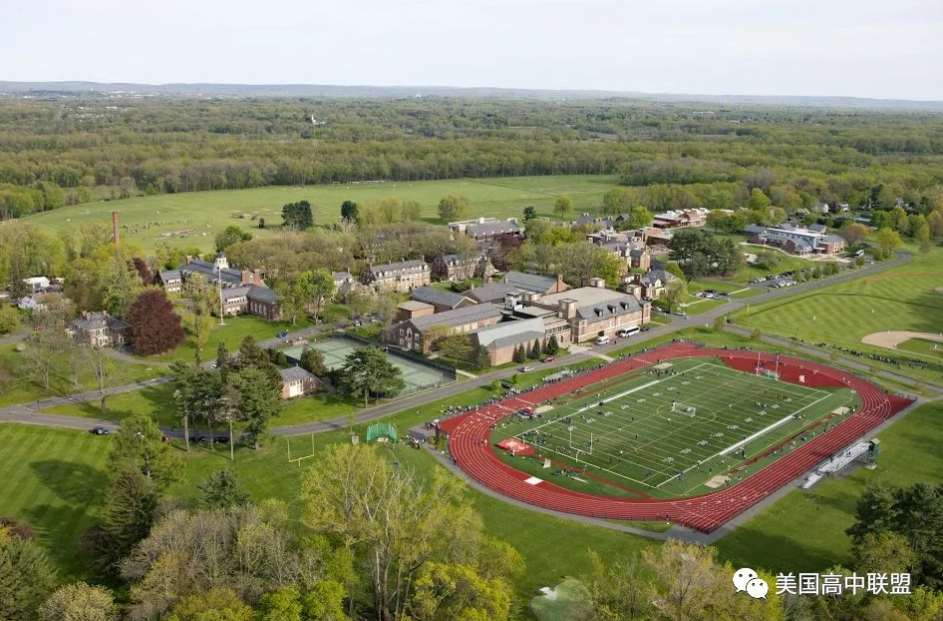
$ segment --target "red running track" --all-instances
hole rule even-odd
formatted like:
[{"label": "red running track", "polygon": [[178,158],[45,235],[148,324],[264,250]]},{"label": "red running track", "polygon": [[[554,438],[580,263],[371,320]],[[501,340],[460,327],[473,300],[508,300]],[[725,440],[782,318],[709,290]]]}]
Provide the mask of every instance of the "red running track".
[{"label": "red running track", "polygon": [[810,361],[781,356],[777,362],[781,380],[797,383],[799,375],[805,375],[805,385],[823,387],[847,387],[857,392],[862,401],[861,409],[829,431],[816,437],[738,484],[701,495],[674,499],[639,499],[603,497],[562,488],[546,481],[533,485],[525,482],[530,476],[502,462],[490,447],[491,426],[522,407],[534,406],[651,364],[676,358],[697,357],[717,357],[733,368],[753,372],[758,359],[769,368],[776,367],[775,355],[741,350],[701,349],[690,343],[679,342],[603,366],[588,373],[492,404],[443,422],[440,427],[449,435],[449,448],[458,465],[474,479],[503,495],[547,509],[597,518],[627,520],[670,520],[706,533],[714,530],[867,433],[911,403],[908,399],[886,394],[870,383],[849,373]]}]

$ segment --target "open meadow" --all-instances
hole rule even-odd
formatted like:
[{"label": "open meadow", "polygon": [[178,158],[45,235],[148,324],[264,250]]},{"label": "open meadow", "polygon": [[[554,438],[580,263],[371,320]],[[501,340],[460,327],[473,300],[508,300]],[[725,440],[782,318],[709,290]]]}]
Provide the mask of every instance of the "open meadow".
[{"label": "open meadow", "polygon": [[[173,247],[198,247],[205,251],[212,251],[215,234],[231,225],[237,225],[259,236],[276,237],[281,223],[281,209],[284,204],[307,199],[311,202],[315,223],[328,224],[339,220],[341,203],[346,200],[367,204],[389,197],[418,202],[422,209],[422,220],[440,223],[437,207],[441,197],[451,194],[471,199],[468,217],[492,216],[502,218],[521,217],[525,206],[534,206],[539,215],[556,218],[552,208],[557,196],[567,195],[574,201],[574,209],[571,218],[600,204],[603,194],[618,183],[616,176],[555,176],[411,182],[394,182],[288,187],[281,186],[250,189],[158,195],[78,205],[31,216],[28,221],[54,234],[90,222],[111,223],[111,211],[119,212],[122,239],[152,252],[164,241]],[[268,229],[259,230],[257,217],[264,218]]]}]

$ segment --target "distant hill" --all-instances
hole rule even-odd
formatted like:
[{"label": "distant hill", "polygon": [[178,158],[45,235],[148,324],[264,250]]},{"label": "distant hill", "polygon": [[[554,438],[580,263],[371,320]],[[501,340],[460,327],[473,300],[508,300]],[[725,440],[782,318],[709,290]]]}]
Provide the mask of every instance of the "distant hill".
[{"label": "distant hill", "polygon": [[543,90],[476,87],[467,88],[435,86],[355,86],[288,84],[260,85],[230,84],[171,84],[155,85],[128,83],[103,83],[76,81],[58,82],[14,82],[0,81],[0,96],[75,97],[79,96],[130,97],[180,96],[185,97],[276,97],[280,96],[353,98],[418,97],[506,98],[544,100],[583,100],[628,99],[668,103],[691,103],[817,107],[943,110],[943,101],[925,101],[847,97],[801,96],[709,95],[648,93],[629,91],[577,90]]}]

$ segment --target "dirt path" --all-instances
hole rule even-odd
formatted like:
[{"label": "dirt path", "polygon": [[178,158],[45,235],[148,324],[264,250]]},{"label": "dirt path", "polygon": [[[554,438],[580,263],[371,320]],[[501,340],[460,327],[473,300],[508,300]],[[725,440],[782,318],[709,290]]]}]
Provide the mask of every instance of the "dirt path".
[{"label": "dirt path", "polygon": [[862,338],[862,343],[870,345],[874,345],[891,349],[896,349],[897,345],[905,341],[916,338],[943,343],[943,335],[939,334],[921,332],[899,331],[887,331],[870,334]]}]

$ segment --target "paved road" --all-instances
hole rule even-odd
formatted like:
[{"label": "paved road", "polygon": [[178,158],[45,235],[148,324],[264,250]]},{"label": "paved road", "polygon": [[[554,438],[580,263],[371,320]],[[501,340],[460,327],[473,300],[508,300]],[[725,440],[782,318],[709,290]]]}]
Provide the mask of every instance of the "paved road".
[{"label": "paved road", "polygon": [[[837,275],[823,280],[800,284],[789,288],[768,290],[765,294],[745,299],[729,299],[727,303],[704,313],[684,318],[674,317],[670,324],[654,327],[644,336],[646,340],[673,334],[688,327],[705,324],[710,326],[717,317],[725,316],[750,304],[760,303],[818,290],[831,285],[889,269],[909,261],[910,255],[899,251],[894,259]],[[117,428],[116,422],[39,413],[42,408],[70,403],[93,402],[100,398],[96,392],[42,400],[38,402],[0,408],[0,421],[15,422],[82,429],[104,426],[113,429]],[[457,392],[486,385],[497,379],[505,379],[520,371],[515,367],[482,374],[476,378],[456,384],[450,384],[397,399],[359,411],[356,416],[356,423],[370,422],[397,412],[413,409],[437,400],[444,399]],[[346,428],[350,422],[346,416],[324,421],[272,428],[271,434],[283,436],[326,432]],[[625,340],[616,340],[608,345],[593,348],[593,354],[587,353],[570,355],[540,366],[541,369],[559,368],[587,358],[594,354],[610,354],[626,345]],[[170,381],[164,377],[153,380],[112,388],[109,394],[128,392]],[[289,339],[313,335],[322,330],[335,327],[322,325],[307,328],[290,334]],[[285,342],[279,339],[270,339],[259,344],[264,347],[273,347]],[[164,429],[172,437],[181,436],[178,430]]]}]

